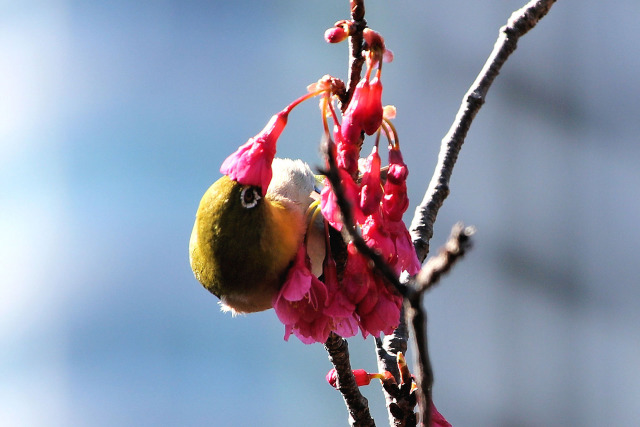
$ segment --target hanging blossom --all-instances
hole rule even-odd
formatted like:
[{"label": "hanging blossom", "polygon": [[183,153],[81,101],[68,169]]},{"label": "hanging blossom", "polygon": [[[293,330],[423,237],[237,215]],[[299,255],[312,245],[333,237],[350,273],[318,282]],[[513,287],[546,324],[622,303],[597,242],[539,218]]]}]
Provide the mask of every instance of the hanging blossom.
[{"label": "hanging blossom", "polygon": [[381,182],[381,160],[378,151],[377,145],[374,145],[372,152],[363,163],[363,167],[360,191],[360,200],[359,207],[364,215],[371,215],[379,209],[380,203],[384,194]]},{"label": "hanging blossom", "polygon": [[[342,116],[342,123],[338,125],[334,135],[336,145],[338,165],[353,176],[357,171],[357,161],[361,147],[362,133],[372,135],[377,132],[381,125],[383,119],[382,94],[383,88],[381,80],[381,65],[383,61],[391,62],[392,54],[386,49],[383,38],[376,32],[367,28],[363,33],[368,49],[362,54],[366,57],[367,69],[364,77],[357,83],[348,106]],[[371,79],[371,74],[376,65],[378,69],[373,79]],[[335,28],[341,28],[338,22]]]},{"label": "hanging blossom", "polygon": [[331,331],[330,324],[330,317],[323,313],[329,296],[326,285],[312,274],[310,270],[310,262],[306,252],[306,248],[303,244],[299,250],[293,265],[289,270],[285,281],[279,293],[274,296],[273,306],[279,319],[285,326],[285,341],[289,338],[292,333],[298,337],[303,343],[307,344],[326,341]]},{"label": "hanging blossom", "polygon": [[410,234],[402,220],[402,216],[407,209],[409,204],[406,181],[408,174],[408,168],[404,162],[398,146],[394,146],[389,152],[389,167],[387,175],[387,180],[384,186],[384,196],[381,203],[383,216],[386,220],[386,227],[394,243],[397,256],[397,260],[396,264],[392,264],[398,275],[402,271],[406,271],[411,275],[417,274],[420,269],[420,263],[415,252]]},{"label": "hanging blossom", "polygon": [[[419,268],[419,263],[402,217],[408,206],[406,179],[408,171],[400,153],[395,130],[388,120],[395,117],[395,107],[382,107],[381,63],[386,59],[391,59],[392,55],[385,47],[383,38],[373,30],[365,30],[367,72],[356,86],[350,103],[342,116],[342,121],[334,125],[334,145],[341,183],[346,199],[351,204],[354,220],[368,246],[377,251],[399,276],[403,270],[415,275]],[[374,270],[370,261],[356,250],[353,243],[348,243],[347,260],[340,290],[355,307],[355,316],[363,336],[392,333],[399,323],[403,297]],[[389,169],[384,186],[381,177],[381,163],[377,141],[368,157],[362,161],[360,169],[362,174],[359,183],[354,178],[358,172],[358,161],[363,134],[372,135],[384,130],[393,143],[389,153]],[[331,187],[327,182],[321,193],[321,210],[326,220],[337,230],[342,229],[342,217]],[[377,67],[374,79],[370,79],[372,70]]]},{"label": "hanging blossom", "polygon": [[306,251],[306,245],[302,244],[299,250],[293,265],[289,270],[282,288],[274,297],[273,306],[279,319],[285,326],[285,340],[288,340],[292,333],[298,337],[303,343],[325,342],[332,331],[344,337],[354,336],[358,331],[358,323],[354,314],[355,306],[340,290],[337,275],[337,268],[327,245],[327,252],[323,265],[323,274],[324,282],[315,277],[310,270],[310,261]]},{"label": "hanging blossom", "polygon": [[[321,211],[324,217],[329,223],[333,227],[337,230],[341,231],[343,224],[341,213],[337,203],[337,199],[327,178],[324,179],[324,186],[320,193],[321,201]],[[359,189],[357,185],[353,180],[348,172],[340,168],[340,182],[348,201],[359,199]],[[352,213],[356,222],[362,222],[365,217],[358,204],[352,204]]]},{"label": "hanging blossom", "polygon": [[227,157],[220,168],[220,172],[240,184],[260,187],[264,196],[272,179],[272,163],[275,156],[277,141],[286,126],[290,111],[303,101],[327,91],[327,87],[317,87],[315,90],[297,99],[271,118],[263,130],[237,149],[234,153]]},{"label": "hanging blossom", "polygon": [[232,179],[244,185],[259,186],[262,190],[262,194],[266,194],[267,189],[272,178],[272,164],[276,151],[276,144],[279,137],[287,124],[289,110],[284,110],[273,116],[263,130],[258,134],[250,139],[224,161],[220,170],[221,173],[227,175]]}]

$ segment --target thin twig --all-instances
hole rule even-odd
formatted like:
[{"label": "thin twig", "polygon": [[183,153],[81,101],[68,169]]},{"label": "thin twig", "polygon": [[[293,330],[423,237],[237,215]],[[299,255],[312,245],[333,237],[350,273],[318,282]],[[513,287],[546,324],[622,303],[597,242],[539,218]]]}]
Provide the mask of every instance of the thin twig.
[{"label": "thin twig", "polygon": [[347,83],[347,92],[341,100],[342,106],[342,111],[345,111],[357,84],[361,77],[362,68],[364,63],[364,59],[362,55],[363,47],[363,31],[367,25],[365,18],[365,11],[364,0],[350,0],[351,16],[352,23],[350,32],[349,43],[349,75]]},{"label": "thin twig", "polygon": [[[422,301],[425,291],[429,289],[463,257],[467,250],[471,249],[471,237],[475,231],[472,227],[466,227],[461,223],[456,223],[452,229],[449,239],[438,255],[431,258],[427,261],[413,280],[412,286],[417,290],[407,301],[407,314],[408,320],[412,327],[415,346],[417,353],[416,357],[417,363],[414,370],[418,387],[417,391],[421,420],[430,420],[430,406],[433,382],[433,373],[429,357],[426,326],[427,314],[422,305]],[[422,421],[424,426],[430,426],[430,423]]]},{"label": "thin twig", "polygon": [[400,314],[400,322],[398,326],[391,335],[386,335],[382,338],[376,336],[375,341],[376,349],[378,356],[378,366],[379,372],[389,371],[399,384],[400,378],[400,373],[397,366],[397,354],[400,353],[406,354],[407,348],[407,342],[409,335],[404,314],[404,309]]},{"label": "thin twig", "polygon": [[410,230],[419,259],[424,261],[429,251],[429,242],[433,234],[433,226],[438,212],[449,192],[449,181],[460,150],[473,120],[479,110],[484,103],[488,91],[503,65],[516,48],[518,39],[534,27],[540,19],[546,15],[552,5],[557,0],[532,0],[522,8],[513,13],[505,26],[501,28],[493,50],[476,79],[465,95],[451,128],[442,140],[440,152],[436,168],[427,190],[421,203],[416,209]]},{"label": "thin twig", "polygon": [[[400,323],[393,333],[382,338],[376,336],[375,341],[377,359],[378,371],[382,372],[389,371],[394,377],[398,385],[401,381],[400,374],[397,363],[397,357],[398,353],[406,354],[407,350],[407,344],[409,337],[409,332],[407,326],[404,307],[402,307],[400,315]],[[382,390],[384,395],[388,413],[389,424],[393,427],[402,427],[406,426],[410,415],[407,410],[400,418],[397,412],[392,412],[391,405],[396,400],[383,386]]]},{"label": "thin twig", "polygon": [[439,280],[443,274],[447,273],[457,260],[463,256],[470,249],[472,244],[471,237],[475,232],[474,227],[466,227],[461,223],[456,223],[453,227],[449,238],[445,245],[436,256],[429,258],[415,278],[415,285],[416,289],[419,293],[423,293],[435,285]]},{"label": "thin twig", "polygon": [[350,362],[347,341],[343,338],[333,333],[331,333],[325,344],[325,348],[329,355],[329,359],[335,368],[337,380],[336,387],[342,395],[349,413],[349,422],[352,427],[375,427],[375,423],[370,414],[367,399],[361,394],[353,373]]}]

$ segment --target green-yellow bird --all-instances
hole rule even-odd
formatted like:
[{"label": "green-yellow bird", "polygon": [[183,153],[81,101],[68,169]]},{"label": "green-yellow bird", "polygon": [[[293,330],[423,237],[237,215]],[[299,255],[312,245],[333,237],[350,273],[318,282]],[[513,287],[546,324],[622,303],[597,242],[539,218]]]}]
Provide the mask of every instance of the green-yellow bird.
[{"label": "green-yellow bird", "polygon": [[[272,165],[273,176],[267,192],[263,195],[260,187],[242,185],[225,175],[213,184],[205,193],[200,202],[189,244],[190,263],[196,278],[206,288],[220,299],[224,310],[229,310],[235,313],[246,313],[264,310],[272,307],[272,300],[284,281],[288,269],[304,241],[307,226],[306,213],[313,200],[315,177],[309,167],[301,160],[279,159],[275,158]],[[307,249],[311,257],[314,253],[324,254],[324,246],[315,242],[323,239],[307,239]]]}]

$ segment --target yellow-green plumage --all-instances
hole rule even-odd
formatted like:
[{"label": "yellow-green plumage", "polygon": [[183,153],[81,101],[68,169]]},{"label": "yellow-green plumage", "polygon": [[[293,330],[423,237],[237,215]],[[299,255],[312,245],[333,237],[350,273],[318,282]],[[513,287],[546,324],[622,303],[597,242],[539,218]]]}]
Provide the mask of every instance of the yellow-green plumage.
[{"label": "yellow-green plumage", "polygon": [[300,161],[304,168],[292,175],[288,163],[284,164],[285,170],[284,175],[276,173],[276,166],[284,162],[294,161],[275,159],[274,164],[274,178],[265,197],[253,199],[252,194],[259,194],[259,188],[242,185],[224,176],[214,183],[205,193],[200,203],[190,241],[190,262],[196,278],[211,292],[220,298],[223,305],[235,312],[253,312],[267,309],[272,306],[272,298],[279,289],[290,265],[302,243],[306,229],[305,212],[311,200],[309,195],[313,188],[311,171]]}]

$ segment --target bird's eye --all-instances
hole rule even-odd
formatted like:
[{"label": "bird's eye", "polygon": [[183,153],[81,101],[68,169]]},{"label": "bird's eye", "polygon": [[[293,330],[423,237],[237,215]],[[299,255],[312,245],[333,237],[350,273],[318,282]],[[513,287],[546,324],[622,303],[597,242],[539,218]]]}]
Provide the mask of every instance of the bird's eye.
[{"label": "bird's eye", "polygon": [[242,188],[240,195],[241,203],[244,208],[249,209],[254,208],[262,197],[258,188],[250,186],[247,186]]}]

